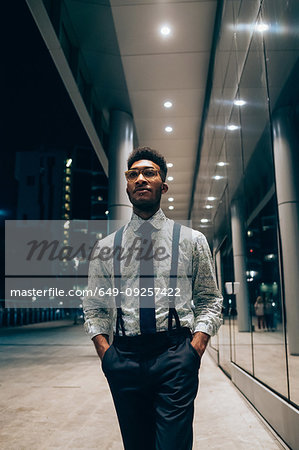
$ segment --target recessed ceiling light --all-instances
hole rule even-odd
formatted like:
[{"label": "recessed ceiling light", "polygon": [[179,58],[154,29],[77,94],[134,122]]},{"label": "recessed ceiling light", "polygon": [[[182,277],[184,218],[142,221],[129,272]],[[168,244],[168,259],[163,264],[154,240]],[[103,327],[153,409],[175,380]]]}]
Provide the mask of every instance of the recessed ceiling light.
[{"label": "recessed ceiling light", "polygon": [[238,126],[234,124],[231,124],[227,126],[227,129],[230,131],[234,131],[240,128]]},{"label": "recessed ceiling light", "polygon": [[247,102],[241,99],[237,99],[235,100],[234,101],[234,105],[239,106],[244,106],[246,103]]},{"label": "recessed ceiling light", "polygon": [[173,105],[171,101],[165,101],[164,103],[164,107],[167,108],[171,108]]},{"label": "recessed ceiling light", "polygon": [[169,197],[168,200],[169,202],[173,202],[174,200],[174,198],[173,197]]},{"label": "recessed ceiling light", "polygon": [[222,167],[226,165],[227,165],[227,163],[222,161],[221,161],[216,164],[221,167]]},{"label": "recessed ceiling light", "polygon": [[172,206],[171,204],[168,208],[169,210],[173,210],[174,208],[173,204]]},{"label": "recessed ceiling light", "polygon": [[256,26],[256,30],[260,32],[263,32],[268,31],[269,27],[269,25],[261,22],[262,23],[257,24]]},{"label": "recessed ceiling light", "polygon": [[206,223],[210,221],[206,218],[202,218],[204,219],[201,219],[201,223]]},{"label": "recessed ceiling light", "polygon": [[107,209],[105,212],[105,215],[108,215],[109,213],[109,211]]},{"label": "recessed ceiling light", "polygon": [[166,126],[165,129],[165,130],[167,133],[171,133],[173,130],[174,129],[170,126]]},{"label": "recessed ceiling light", "polygon": [[168,176],[170,177],[167,177],[168,182],[169,181],[173,181],[174,178],[172,176]]},{"label": "recessed ceiling light", "polygon": [[169,36],[171,32],[171,28],[167,25],[166,24],[164,25],[160,28],[160,32],[162,35],[163,36]]},{"label": "recessed ceiling light", "polygon": [[207,197],[208,202],[209,201],[213,201],[216,200],[216,197],[211,196]]},{"label": "recessed ceiling light", "polygon": [[208,204],[204,207],[207,209],[209,209],[213,208],[213,206]]},{"label": "recessed ceiling light", "polygon": [[167,167],[169,168],[173,167],[173,163],[167,163]]},{"label": "recessed ceiling light", "polygon": [[223,178],[223,177],[219,175],[215,175],[214,177],[213,175],[213,179],[217,180],[217,181]]}]

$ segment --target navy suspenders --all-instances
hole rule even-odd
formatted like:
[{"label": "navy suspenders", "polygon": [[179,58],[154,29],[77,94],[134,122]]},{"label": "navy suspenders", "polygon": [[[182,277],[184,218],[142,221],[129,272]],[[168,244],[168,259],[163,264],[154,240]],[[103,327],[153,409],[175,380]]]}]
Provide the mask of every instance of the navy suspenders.
[{"label": "navy suspenders", "polygon": [[[174,294],[169,299],[168,331],[172,330],[172,319],[175,318],[176,328],[180,328],[180,322],[175,306],[175,297],[174,295],[177,284],[178,257],[179,255],[179,242],[181,227],[179,223],[174,223],[172,239],[172,254],[169,285],[170,291]],[[121,328],[123,337],[125,334],[124,323],[122,315],[121,303],[120,284],[121,277],[120,268],[120,259],[122,238],[124,226],[116,232],[114,240],[113,262],[114,268],[114,285],[117,290],[117,295],[115,296],[115,300],[117,312],[116,325],[116,335],[119,336],[119,328]]]},{"label": "navy suspenders", "polygon": [[[116,328],[116,335],[119,336],[119,327],[121,327],[123,337],[125,334],[124,324],[123,320],[121,306],[120,282],[121,278],[120,269],[120,263],[121,247],[122,237],[124,226],[116,232],[114,240],[113,264],[114,266],[114,280],[115,288],[117,288],[117,294],[115,298],[116,307],[117,311]],[[117,255],[117,249],[119,249],[118,258]]]},{"label": "navy suspenders", "polygon": [[169,304],[168,327],[169,332],[172,328],[172,319],[174,316],[176,324],[176,328],[180,328],[180,323],[179,318],[177,312],[175,308],[175,291],[177,283],[178,258],[179,252],[179,241],[180,235],[181,225],[177,223],[174,223],[172,241],[172,256],[170,274],[170,280],[169,284],[170,290],[173,294],[173,296],[169,298]]}]

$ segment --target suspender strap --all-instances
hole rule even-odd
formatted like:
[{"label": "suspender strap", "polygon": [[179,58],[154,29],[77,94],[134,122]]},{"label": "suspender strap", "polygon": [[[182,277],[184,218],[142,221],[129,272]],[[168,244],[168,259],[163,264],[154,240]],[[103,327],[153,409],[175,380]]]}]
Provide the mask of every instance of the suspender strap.
[{"label": "suspender strap", "polygon": [[173,294],[173,296],[169,298],[169,304],[168,327],[169,332],[172,328],[172,321],[173,317],[175,318],[176,328],[180,328],[180,323],[179,318],[177,312],[175,308],[175,296],[174,296],[177,283],[178,258],[179,254],[179,241],[180,237],[181,225],[177,223],[174,223],[172,241],[172,257],[170,273],[170,280],[169,284],[170,290]]},{"label": "suspender strap", "polygon": [[120,284],[121,279],[120,266],[120,261],[121,249],[122,237],[124,226],[116,232],[114,240],[113,265],[114,263],[114,284],[117,289],[117,294],[115,300],[117,310],[116,329],[116,335],[119,336],[119,327],[121,327],[123,337],[125,334],[124,323],[122,315],[121,305]]}]

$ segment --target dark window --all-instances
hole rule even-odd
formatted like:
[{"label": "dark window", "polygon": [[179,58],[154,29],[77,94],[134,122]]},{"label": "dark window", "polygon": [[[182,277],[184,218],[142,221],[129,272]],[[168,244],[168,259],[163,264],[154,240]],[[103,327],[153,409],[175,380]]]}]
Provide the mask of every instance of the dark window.
[{"label": "dark window", "polygon": [[28,176],[27,177],[27,186],[34,186],[35,182],[35,177],[32,175]]}]

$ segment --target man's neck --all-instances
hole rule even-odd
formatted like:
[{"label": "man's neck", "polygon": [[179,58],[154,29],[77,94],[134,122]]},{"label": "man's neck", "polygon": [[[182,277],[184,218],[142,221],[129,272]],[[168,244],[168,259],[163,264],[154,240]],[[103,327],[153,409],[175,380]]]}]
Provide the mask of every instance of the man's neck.
[{"label": "man's neck", "polygon": [[160,205],[159,205],[154,209],[147,210],[139,209],[139,208],[134,206],[133,208],[133,212],[138,216],[142,218],[143,220],[147,220],[153,216],[160,208]]}]

